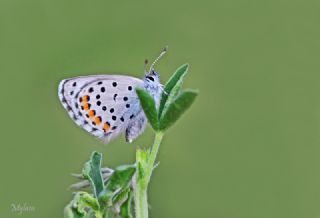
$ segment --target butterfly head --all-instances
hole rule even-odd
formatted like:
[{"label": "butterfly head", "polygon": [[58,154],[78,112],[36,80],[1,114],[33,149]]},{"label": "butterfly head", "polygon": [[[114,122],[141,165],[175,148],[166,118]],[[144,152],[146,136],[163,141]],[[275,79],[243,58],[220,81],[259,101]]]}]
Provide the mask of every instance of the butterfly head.
[{"label": "butterfly head", "polygon": [[145,82],[151,85],[154,84],[159,84],[160,82],[160,76],[158,72],[157,72],[153,69],[151,70],[149,71],[151,72],[146,73],[144,79]]}]

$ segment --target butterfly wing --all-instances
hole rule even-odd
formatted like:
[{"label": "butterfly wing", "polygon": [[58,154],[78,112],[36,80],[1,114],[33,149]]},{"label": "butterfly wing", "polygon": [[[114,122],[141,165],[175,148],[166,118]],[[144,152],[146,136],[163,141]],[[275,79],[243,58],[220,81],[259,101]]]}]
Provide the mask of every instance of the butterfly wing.
[{"label": "butterfly wing", "polygon": [[99,75],[97,76],[87,76],[68,79],[61,81],[59,87],[59,97],[62,104],[68,112],[69,116],[81,127],[90,133],[105,141],[106,143],[120,134],[127,128],[129,124],[145,116],[142,110],[135,92],[135,87],[143,87],[144,84],[142,80],[130,76],[110,75]]}]

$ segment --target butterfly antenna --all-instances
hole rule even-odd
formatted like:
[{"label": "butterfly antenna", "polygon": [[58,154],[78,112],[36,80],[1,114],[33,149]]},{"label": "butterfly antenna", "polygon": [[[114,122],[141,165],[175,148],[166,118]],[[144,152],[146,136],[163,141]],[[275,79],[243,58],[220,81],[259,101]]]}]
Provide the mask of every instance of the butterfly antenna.
[{"label": "butterfly antenna", "polygon": [[160,54],[154,61],[151,65],[149,71],[150,73],[153,68],[154,70],[154,65],[165,55],[168,49],[168,46],[166,46],[161,52]]},{"label": "butterfly antenna", "polygon": [[147,72],[148,59],[145,59],[144,64],[144,70],[146,74]]}]

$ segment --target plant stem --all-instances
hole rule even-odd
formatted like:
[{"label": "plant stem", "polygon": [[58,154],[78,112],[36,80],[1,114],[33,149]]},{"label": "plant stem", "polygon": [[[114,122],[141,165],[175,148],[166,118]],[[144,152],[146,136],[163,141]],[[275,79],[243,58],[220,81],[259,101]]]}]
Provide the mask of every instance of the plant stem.
[{"label": "plant stem", "polygon": [[161,132],[156,132],[154,143],[148,155],[146,160],[143,159],[143,155],[141,155],[140,151],[137,151],[137,170],[136,177],[135,198],[135,218],[148,218],[148,209],[147,192],[148,186],[152,173],[156,159],[159,148],[163,137],[163,133]]},{"label": "plant stem", "polygon": [[135,214],[136,214],[135,218],[148,218],[148,209],[147,192],[147,187],[145,186],[140,182],[139,181],[136,185],[135,196]]},{"label": "plant stem", "polygon": [[161,142],[162,142],[163,134],[162,132],[156,132],[155,139],[154,138],[154,143],[150,152],[147,164],[146,171],[146,176],[147,184],[149,183],[155,163],[157,155]]}]

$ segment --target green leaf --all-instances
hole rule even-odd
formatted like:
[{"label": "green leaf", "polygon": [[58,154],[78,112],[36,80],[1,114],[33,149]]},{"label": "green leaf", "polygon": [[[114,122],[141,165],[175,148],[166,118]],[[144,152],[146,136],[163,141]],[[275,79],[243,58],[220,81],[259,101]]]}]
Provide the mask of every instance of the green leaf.
[{"label": "green leaf", "polygon": [[157,111],[156,104],[153,97],[147,92],[143,89],[139,88],[137,88],[136,91],[140,101],[140,103],[143,109],[146,116],[147,116],[148,120],[151,125],[153,129],[157,131],[159,128],[158,112]]},{"label": "green leaf", "polygon": [[90,210],[94,211],[96,214],[99,213],[99,204],[96,198],[85,192],[76,192],[73,199],[66,207],[64,212],[65,216],[65,218],[82,218],[87,217],[90,215],[86,211]]},{"label": "green leaf", "polygon": [[73,207],[72,202],[70,203],[65,207],[64,212],[64,217],[67,218],[83,218],[85,217],[87,213],[85,211],[81,212],[79,212],[77,208]]},{"label": "green leaf", "polygon": [[117,167],[112,175],[109,180],[106,186],[106,190],[115,191],[120,188],[123,189],[128,187],[136,170],[136,167],[133,165],[122,165],[124,166]]},{"label": "green leaf", "polygon": [[85,178],[89,180],[95,194],[96,198],[98,198],[100,191],[101,193],[104,189],[104,184],[103,179],[101,173],[101,168],[102,154],[95,151],[95,152],[92,153],[91,158],[85,165],[83,171],[83,175]]},{"label": "green leaf", "polygon": [[126,201],[128,197],[128,193],[130,190],[130,188],[125,188],[127,189],[123,189],[116,194],[112,200],[113,206],[116,211],[118,211],[118,207],[119,209],[121,205]]},{"label": "green leaf", "polygon": [[84,218],[93,218],[97,217],[95,212],[93,210],[89,210],[85,216]]},{"label": "green leaf", "polygon": [[141,163],[142,162],[137,162],[137,170],[138,174],[137,175],[139,180],[140,178],[140,180],[145,177],[145,170]]},{"label": "green leaf", "polygon": [[167,129],[168,128],[177,121],[182,114],[191,106],[198,94],[196,91],[189,90],[185,90],[187,91],[184,91],[175,98],[173,102],[169,105],[167,111],[166,109],[165,115],[164,113],[160,122],[160,130],[162,131]]},{"label": "green leaf", "polygon": [[122,165],[124,166],[117,167],[114,171],[112,175],[110,177],[106,185],[105,190],[100,193],[99,197],[99,201],[108,206],[112,206],[114,202],[117,198],[123,191],[129,187],[131,181],[134,174],[137,168],[133,165]]},{"label": "green leaf", "polygon": [[133,197],[133,192],[131,191],[129,191],[127,199],[122,205],[120,208],[120,214],[121,218],[133,218],[132,214],[131,213],[131,208]]},{"label": "green leaf", "polygon": [[164,87],[164,92],[162,93],[159,110],[159,118],[160,120],[168,107],[176,96],[180,90],[183,82],[183,80],[188,71],[189,65],[187,64],[183,64],[185,65],[180,66],[171,77],[167,82]]},{"label": "green leaf", "polygon": [[[113,201],[112,210],[116,216],[120,218],[121,210],[122,207],[128,207],[129,211],[128,212],[130,211],[131,202],[130,201],[130,206],[128,204],[127,206],[128,200],[131,201],[130,197],[131,199],[132,190],[130,188],[126,188],[128,189],[125,189],[115,197]],[[124,218],[122,215],[121,218]],[[125,217],[127,217],[126,215]]]},{"label": "green leaf", "polygon": [[141,149],[137,149],[136,154],[136,160],[137,174],[137,178],[140,182],[145,176],[145,170],[147,166],[147,162],[149,158],[149,154],[150,152],[149,150]]},{"label": "green leaf", "polygon": [[149,149],[144,149],[138,148],[136,152],[136,162],[138,162],[142,164],[144,168],[146,165],[149,157],[150,151]]},{"label": "green leaf", "polygon": [[94,211],[98,211],[99,209],[99,204],[96,198],[95,198],[91,195],[85,192],[78,192],[78,196],[79,196],[77,201],[79,205],[82,205],[84,207],[89,207],[93,209]]},{"label": "green leaf", "polygon": [[114,192],[107,190],[102,190],[104,191],[100,192],[98,199],[99,199],[100,204],[105,206],[107,207],[111,207],[112,205],[112,199],[115,194]]}]

